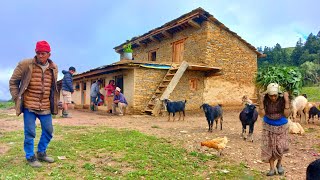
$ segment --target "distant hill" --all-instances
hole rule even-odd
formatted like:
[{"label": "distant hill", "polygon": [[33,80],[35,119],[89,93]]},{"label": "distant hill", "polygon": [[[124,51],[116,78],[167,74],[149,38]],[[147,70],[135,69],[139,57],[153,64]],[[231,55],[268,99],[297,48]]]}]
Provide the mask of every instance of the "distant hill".
[{"label": "distant hill", "polygon": [[7,102],[11,100],[6,100],[0,99],[0,102]]}]

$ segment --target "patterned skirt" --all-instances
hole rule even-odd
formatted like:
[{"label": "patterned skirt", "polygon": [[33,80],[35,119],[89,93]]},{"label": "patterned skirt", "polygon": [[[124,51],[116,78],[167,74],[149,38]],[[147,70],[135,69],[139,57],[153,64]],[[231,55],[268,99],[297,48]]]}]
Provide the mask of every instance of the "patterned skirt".
[{"label": "patterned skirt", "polygon": [[263,122],[262,138],[262,142],[261,151],[262,149],[261,155],[262,161],[268,163],[270,159],[278,159],[282,157],[283,155],[289,151],[288,132],[289,127],[288,123],[284,125],[280,126],[273,126]]}]

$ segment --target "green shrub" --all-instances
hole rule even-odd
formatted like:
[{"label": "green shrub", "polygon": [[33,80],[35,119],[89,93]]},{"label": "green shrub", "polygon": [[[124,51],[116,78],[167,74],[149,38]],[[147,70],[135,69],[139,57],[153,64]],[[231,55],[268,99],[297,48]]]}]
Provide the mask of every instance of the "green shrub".
[{"label": "green shrub", "polygon": [[302,76],[299,70],[295,67],[289,67],[271,66],[273,67],[268,67],[260,70],[257,74],[256,81],[256,83],[259,89],[267,90],[266,89],[266,87],[271,83],[277,83],[281,86],[282,90],[288,91],[290,95],[294,95],[295,96],[299,95],[302,87]]}]

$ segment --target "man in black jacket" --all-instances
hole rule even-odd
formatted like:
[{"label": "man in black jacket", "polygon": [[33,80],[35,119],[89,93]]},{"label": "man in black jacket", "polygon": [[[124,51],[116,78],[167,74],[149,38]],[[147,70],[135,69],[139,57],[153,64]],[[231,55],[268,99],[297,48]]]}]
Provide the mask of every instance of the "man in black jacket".
[{"label": "man in black jacket", "polygon": [[74,92],[73,83],[72,75],[74,74],[76,70],[75,68],[71,66],[69,69],[69,71],[63,70],[62,72],[64,75],[64,77],[62,81],[62,86],[63,104],[63,108],[62,117],[66,118],[70,117],[68,113],[68,103],[69,105],[72,101],[71,94]]}]

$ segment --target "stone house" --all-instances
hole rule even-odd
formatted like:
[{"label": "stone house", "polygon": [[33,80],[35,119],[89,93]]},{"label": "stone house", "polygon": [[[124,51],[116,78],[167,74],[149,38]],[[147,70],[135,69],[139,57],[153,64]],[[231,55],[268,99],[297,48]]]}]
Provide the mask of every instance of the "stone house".
[{"label": "stone house", "polygon": [[[74,102],[79,105],[89,105],[90,101],[90,88],[92,83],[98,79],[103,80],[106,85],[110,79],[114,79],[117,85],[121,88],[129,104],[128,111],[135,114],[143,112],[152,113],[157,113],[159,105],[157,100],[167,98],[174,100],[187,100],[186,109],[189,110],[198,109],[202,103],[216,104],[220,103],[228,107],[241,106],[241,96],[246,95],[250,97],[255,97],[255,89],[254,78],[257,72],[257,57],[263,56],[255,48],[207,12],[201,8],[198,8],[173,20],[140,36],[135,37],[128,41],[115,47],[115,51],[120,54],[120,61],[90,70],[74,76],[74,85],[76,90],[73,96]],[[131,42],[133,50],[133,60],[127,60],[123,59],[123,45]],[[105,109],[102,105],[99,109]]]}]

